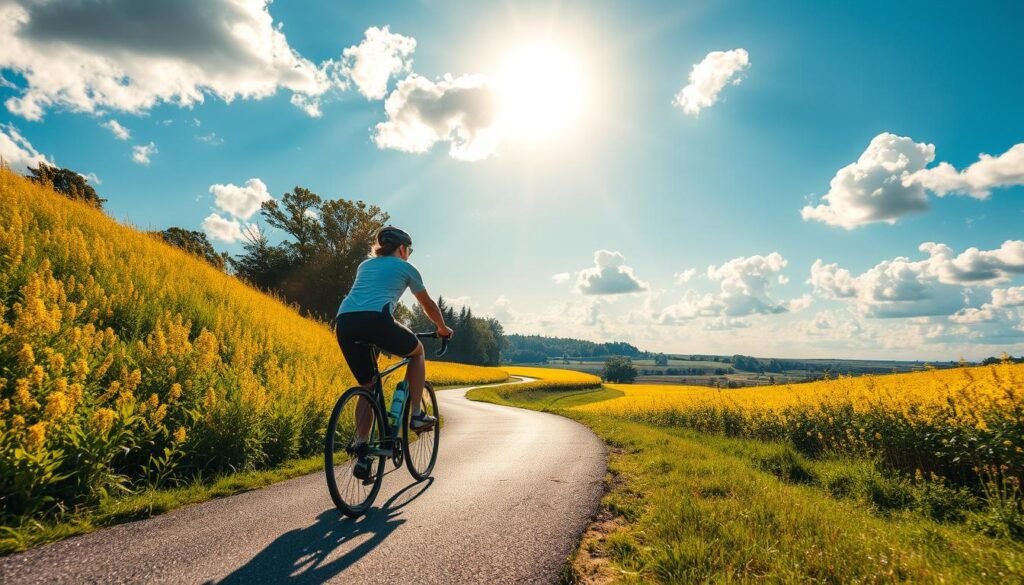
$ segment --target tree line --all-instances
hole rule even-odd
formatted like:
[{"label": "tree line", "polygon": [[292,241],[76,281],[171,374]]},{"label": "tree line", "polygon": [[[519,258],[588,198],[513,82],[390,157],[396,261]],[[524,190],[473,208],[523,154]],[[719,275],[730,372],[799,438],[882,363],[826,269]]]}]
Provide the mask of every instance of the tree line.
[{"label": "tree line", "polygon": [[635,357],[640,356],[642,352],[633,345],[623,342],[616,342],[598,343],[585,340],[569,338],[550,337],[538,335],[525,335],[511,334],[507,336],[508,342],[508,352],[506,356],[506,361],[514,363],[545,363],[550,360],[589,358],[617,355]]}]

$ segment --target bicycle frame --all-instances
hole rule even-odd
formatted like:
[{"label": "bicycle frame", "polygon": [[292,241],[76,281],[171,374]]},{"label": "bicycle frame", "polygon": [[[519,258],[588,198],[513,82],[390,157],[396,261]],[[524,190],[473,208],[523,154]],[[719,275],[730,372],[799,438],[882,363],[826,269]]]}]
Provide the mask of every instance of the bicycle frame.
[{"label": "bicycle frame", "polygon": [[[411,363],[411,357],[406,357],[391,365],[382,371],[378,371],[377,363],[379,358],[380,350],[375,346],[371,346],[374,366],[374,373],[372,393],[376,399],[381,412],[385,414],[385,421],[389,410],[383,390],[383,379],[397,370]],[[382,446],[390,445],[390,449],[380,449],[374,454],[378,456],[397,457],[400,443],[398,439],[401,431],[401,420],[393,429],[388,423],[382,431]],[[437,332],[415,334],[418,339],[442,339],[442,346],[435,355],[441,358],[447,351],[449,338],[441,338]]]}]

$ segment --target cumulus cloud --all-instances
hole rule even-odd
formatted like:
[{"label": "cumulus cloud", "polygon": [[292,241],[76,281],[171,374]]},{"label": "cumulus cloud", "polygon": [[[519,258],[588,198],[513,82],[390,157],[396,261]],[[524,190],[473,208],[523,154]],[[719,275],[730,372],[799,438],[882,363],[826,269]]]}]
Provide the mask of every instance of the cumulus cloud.
[{"label": "cumulus cloud", "polygon": [[271,200],[272,198],[265,183],[258,178],[251,178],[242,186],[231,184],[215,184],[209,187],[209,191],[214,197],[217,208],[228,213],[238,219],[247,220],[261,208],[263,202]]},{"label": "cumulus cloud", "polygon": [[928,191],[940,196],[950,194],[963,194],[980,199],[988,198],[993,188],[1024,184],[1024,144],[1017,144],[1000,156],[981,155],[979,161],[958,172],[951,164],[943,162],[934,167],[927,168],[935,159],[935,146],[886,132],[876,136],[857,161],[839,170],[830,183],[830,188],[817,205],[807,205],[800,211],[804,220],[812,220],[849,229],[876,222],[893,224],[906,215],[929,209]]},{"label": "cumulus cloud", "polygon": [[203,135],[196,135],[196,140],[205,144],[213,146],[219,146],[224,144],[224,140],[214,132],[209,133],[211,134]]},{"label": "cumulus cloud", "polygon": [[625,264],[625,257],[619,252],[604,250],[599,250],[594,253],[594,266],[577,272],[576,287],[577,292],[586,295],[610,295],[630,293],[643,291],[648,289],[648,285],[635,275],[633,269]]},{"label": "cumulus cloud", "polygon": [[742,81],[741,73],[750,66],[748,52],[743,48],[726,51],[715,51],[708,53],[700,63],[694,65],[689,75],[689,82],[675,97],[673,104],[681,109],[688,115],[698,116],[701,109],[709,107],[718,101],[720,92],[728,85],[737,85]]},{"label": "cumulus cloud", "polygon": [[552,276],[552,280],[557,284],[563,284],[569,281],[571,277],[570,273],[566,272],[558,273]]},{"label": "cumulus cloud", "polygon": [[829,190],[818,205],[804,207],[801,212],[803,220],[813,220],[849,229],[873,222],[895,223],[897,219],[911,213],[928,210],[928,199],[924,189],[919,183],[904,184],[904,179],[921,170],[935,158],[935,146],[889,133],[882,133],[875,137],[857,161],[839,170],[831,181]]},{"label": "cumulus cloud", "polygon": [[38,2],[29,0],[9,0],[0,5],[0,69],[12,69],[25,80],[20,94],[7,100],[8,111],[34,121],[55,107],[90,113],[109,109],[128,112],[145,111],[162,102],[188,106],[202,102],[210,93],[227,102],[240,97],[258,99],[274,94],[280,87],[292,93],[292,102],[310,115],[319,115],[319,98],[333,86],[326,71],[331,61],[319,66],[300,56],[289,44],[279,24],[274,23],[265,0],[157,0],[146,2],[127,0]]},{"label": "cumulus cloud", "polygon": [[998,307],[1019,307],[1024,306],[1024,286],[1020,286],[1003,289],[994,289],[992,292],[992,304]]},{"label": "cumulus cloud", "polygon": [[202,227],[206,234],[212,238],[227,243],[232,243],[240,241],[244,239],[242,227],[241,223],[236,220],[224,217],[218,213],[213,212],[203,220]]},{"label": "cumulus cloud", "polygon": [[889,260],[885,260],[856,277],[834,263],[828,265],[819,259],[812,266],[809,281],[820,296],[833,299],[849,299],[863,316],[881,318],[898,318],[937,315],[949,315],[963,306],[964,302],[962,293],[959,287],[941,284],[930,271],[928,261],[914,262],[904,256]]},{"label": "cumulus cloud", "polygon": [[951,164],[944,162],[933,168],[917,171],[905,180],[909,183],[919,184],[940,196],[951,194],[963,194],[979,199],[987,199],[993,188],[1020,185],[1024,185],[1024,143],[1015,145],[998,157],[981,153],[979,160],[962,171],[957,171]]},{"label": "cumulus cloud", "polygon": [[672,324],[703,317],[715,317],[715,321],[705,324],[707,328],[715,330],[750,326],[748,322],[737,319],[744,316],[782,313],[792,310],[802,310],[811,303],[805,296],[789,301],[778,301],[773,298],[772,292],[773,283],[778,282],[781,272],[788,264],[787,260],[776,251],[765,256],[759,255],[733,258],[719,266],[709,266],[706,273],[708,280],[718,283],[719,289],[716,293],[699,294],[692,290],[687,291],[680,301],[662,309],[657,318],[660,323]]},{"label": "cumulus cloud", "polygon": [[6,165],[15,170],[24,173],[30,166],[37,167],[40,162],[49,162],[46,157],[39,153],[32,145],[12,124],[0,124],[0,157]]},{"label": "cumulus cloud", "polygon": [[146,166],[150,165],[151,157],[159,152],[154,142],[152,141],[145,145],[136,145],[132,147],[132,159],[135,163]]},{"label": "cumulus cloud", "polygon": [[106,128],[119,140],[125,141],[130,139],[131,135],[129,130],[120,124],[117,120],[112,119],[101,124],[105,128]]},{"label": "cumulus cloud", "polygon": [[1007,281],[1015,275],[1024,274],[1024,240],[1006,240],[998,249],[985,251],[972,247],[957,255],[952,248],[944,244],[928,242],[918,248],[929,255],[929,270],[941,282],[949,284],[967,284],[971,283],[992,284]]},{"label": "cumulus cloud", "polygon": [[[1017,275],[1024,274],[1024,241],[1008,240],[994,250],[968,249],[958,255],[946,244],[925,243],[918,248],[929,255],[927,259],[914,261],[906,257],[885,260],[857,276],[835,263],[826,263],[819,259],[812,264],[809,282],[820,296],[832,299],[845,299],[854,303],[863,316],[884,318],[957,315],[954,320],[961,323],[975,322],[993,313],[965,308],[965,286],[976,285],[989,286],[1007,281]],[[994,289],[992,294],[994,306],[1011,306],[1020,296],[1019,287],[1004,289]]]},{"label": "cumulus cloud", "polygon": [[371,100],[379,100],[387,96],[389,79],[411,71],[413,53],[416,47],[416,39],[390,32],[388,25],[381,28],[371,27],[366,30],[364,40],[358,45],[347,48],[343,51],[340,73],[345,79],[345,83],[351,81],[362,95]]},{"label": "cumulus cloud", "polygon": [[385,102],[386,121],[375,126],[374,141],[379,148],[415,153],[425,153],[438,142],[450,142],[449,153],[453,158],[468,161],[482,160],[494,154],[500,137],[495,125],[497,113],[497,95],[484,76],[466,75],[455,78],[449,75],[435,81],[413,74],[400,82]]}]

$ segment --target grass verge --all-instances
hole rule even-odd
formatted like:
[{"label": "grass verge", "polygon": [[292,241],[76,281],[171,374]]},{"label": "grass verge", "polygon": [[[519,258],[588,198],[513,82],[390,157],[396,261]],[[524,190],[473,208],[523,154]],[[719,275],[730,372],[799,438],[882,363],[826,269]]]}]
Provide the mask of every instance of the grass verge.
[{"label": "grass verge", "polygon": [[807,461],[783,444],[720,437],[632,422],[607,415],[575,411],[570,407],[613,397],[614,389],[505,391],[498,387],[469,392],[470,398],[554,412],[574,418],[594,430],[610,447],[608,489],[601,508],[562,579],[575,583],[669,583],[826,582],[1004,583],[1024,580],[1024,545],[1011,539],[987,537],[960,524],[942,522],[896,507],[885,507],[885,481],[872,482],[870,466],[861,461]]}]

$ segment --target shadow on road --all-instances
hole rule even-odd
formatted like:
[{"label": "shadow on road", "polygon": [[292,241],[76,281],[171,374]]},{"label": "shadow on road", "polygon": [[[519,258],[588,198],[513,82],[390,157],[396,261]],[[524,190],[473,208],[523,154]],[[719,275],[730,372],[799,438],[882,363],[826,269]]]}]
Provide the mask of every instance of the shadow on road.
[{"label": "shadow on road", "polygon": [[[433,483],[433,477],[425,481],[410,484],[395,494],[379,508],[373,508],[358,520],[347,519],[339,510],[332,508],[319,514],[314,525],[290,531],[282,535],[246,563],[219,581],[210,581],[205,584],[236,585],[258,583],[320,584],[339,574],[381,543],[406,520],[399,518],[401,508],[417,498]],[[349,541],[362,541],[339,557],[325,563],[331,553]]]}]

